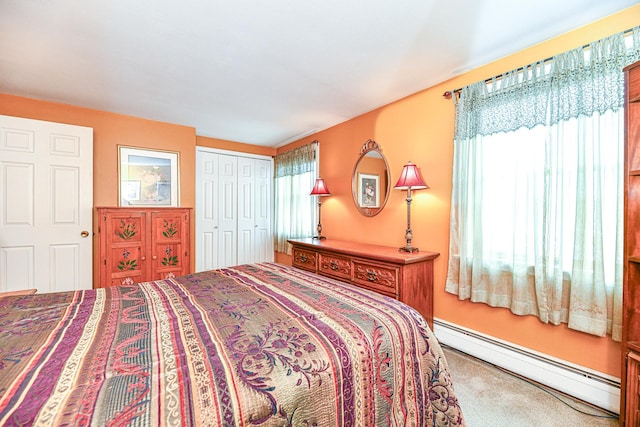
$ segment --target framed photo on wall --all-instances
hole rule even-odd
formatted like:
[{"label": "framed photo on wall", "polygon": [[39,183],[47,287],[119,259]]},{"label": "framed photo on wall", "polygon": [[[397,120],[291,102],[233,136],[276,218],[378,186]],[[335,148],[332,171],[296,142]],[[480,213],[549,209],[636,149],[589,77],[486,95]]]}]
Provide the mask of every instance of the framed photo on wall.
[{"label": "framed photo on wall", "polygon": [[379,175],[372,174],[358,173],[358,200],[360,207],[367,208],[380,208],[380,190]]},{"label": "framed photo on wall", "polygon": [[179,206],[179,153],[175,152],[145,149],[123,146],[118,146],[119,165],[118,169],[119,183],[119,206]]}]

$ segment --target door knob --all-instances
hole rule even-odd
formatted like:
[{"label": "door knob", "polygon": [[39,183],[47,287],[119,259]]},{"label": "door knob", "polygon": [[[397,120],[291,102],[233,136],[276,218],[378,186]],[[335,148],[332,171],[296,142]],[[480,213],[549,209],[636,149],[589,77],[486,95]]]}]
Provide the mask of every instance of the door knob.
[{"label": "door knob", "polygon": [[81,237],[85,238],[89,236],[89,232],[85,230],[86,231],[83,231],[79,234],[81,234]]}]

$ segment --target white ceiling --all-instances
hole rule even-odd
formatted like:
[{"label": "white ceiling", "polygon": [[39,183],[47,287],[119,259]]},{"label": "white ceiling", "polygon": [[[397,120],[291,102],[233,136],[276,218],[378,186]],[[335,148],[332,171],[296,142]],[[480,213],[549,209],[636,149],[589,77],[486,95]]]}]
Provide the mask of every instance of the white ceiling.
[{"label": "white ceiling", "polygon": [[462,73],[636,4],[637,0],[268,0],[0,0],[0,92],[69,104],[195,127],[198,135],[274,147],[344,121],[448,79]]}]

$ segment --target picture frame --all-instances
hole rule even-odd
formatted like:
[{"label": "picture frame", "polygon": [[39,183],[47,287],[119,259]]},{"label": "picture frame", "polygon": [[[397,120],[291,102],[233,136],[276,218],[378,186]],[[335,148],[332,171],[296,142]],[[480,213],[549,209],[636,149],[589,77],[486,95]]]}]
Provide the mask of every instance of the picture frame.
[{"label": "picture frame", "polygon": [[124,146],[118,146],[118,178],[119,186],[118,190],[119,206],[160,206],[175,207],[179,206],[179,152],[165,151]]},{"label": "picture frame", "polygon": [[376,174],[372,174],[358,173],[358,202],[360,207],[365,208],[380,208],[380,177]]}]

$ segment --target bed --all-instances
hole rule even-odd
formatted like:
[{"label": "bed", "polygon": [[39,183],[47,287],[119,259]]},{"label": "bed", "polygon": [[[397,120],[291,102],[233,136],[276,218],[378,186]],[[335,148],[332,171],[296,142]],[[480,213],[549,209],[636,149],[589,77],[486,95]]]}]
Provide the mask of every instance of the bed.
[{"label": "bed", "polygon": [[0,297],[0,425],[154,426],[158,425],[239,426],[398,426],[465,425],[445,358],[427,323],[415,310],[397,301],[354,286],[277,263],[259,263],[233,267],[140,284],[71,292]]}]

